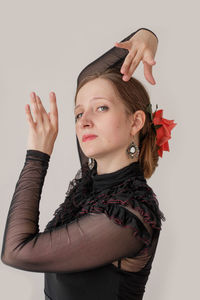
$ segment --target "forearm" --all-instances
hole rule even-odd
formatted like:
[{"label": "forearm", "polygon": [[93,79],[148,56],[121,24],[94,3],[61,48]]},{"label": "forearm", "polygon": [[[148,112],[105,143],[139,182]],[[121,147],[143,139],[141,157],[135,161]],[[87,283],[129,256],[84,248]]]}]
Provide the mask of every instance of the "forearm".
[{"label": "forearm", "polygon": [[38,223],[39,219],[39,204],[41,196],[42,189],[45,177],[48,167],[48,162],[50,157],[48,154],[36,151],[37,150],[27,150],[25,162],[16,185],[15,190],[13,195],[8,213],[4,234],[1,258],[3,261],[7,262],[18,254],[18,247],[22,248],[26,243],[32,239],[37,235],[39,231],[39,227]]},{"label": "forearm", "polygon": [[[125,58],[128,53],[128,49],[119,48],[114,46],[92,62],[85,67],[80,73],[77,80],[77,85],[81,84],[80,83],[86,76],[91,75],[97,72],[102,72],[109,68],[117,68],[119,71]],[[158,39],[156,35],[150,30],[146,28],[139,28],[139,29],[135,31],[122,40],[121,42],[127,41],[131,38],[140,30],[144,29],[149,31],[153,33],[156,37]]]}]

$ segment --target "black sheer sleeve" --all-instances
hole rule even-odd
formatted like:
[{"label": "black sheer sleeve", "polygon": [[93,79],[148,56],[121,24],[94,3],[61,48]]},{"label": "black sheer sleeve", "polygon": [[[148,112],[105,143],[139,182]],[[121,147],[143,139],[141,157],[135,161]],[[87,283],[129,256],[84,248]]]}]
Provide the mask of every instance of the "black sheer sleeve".
[{"label": "black sheer sleeve", "polygon": [[86,270],[104,265],[123,257],[136,254],[144,247],[144,241],[139,237],[145,233],[149,234],[145,225],[129,210],[129,218],[136,219],[140,224],[138,235],[133,235],[133,228],[124,226],[117,224],[104,213],[89,213],[67,224],[56,227],[50,231],[40,232],[38,223],[39,217],[39,205],[45,176],[48,168],[50,156],[48,154],[35,150],[27,150],[25,162],[16,185],[9,209],[4,233],[1,257],[2,262],[7,265],[18,269],[35,272],[74,272]]},{"label": "black sheer sleeve", "polygon": [[[115,68],[119,70],[120,70],[125,58],[128,53],[128,49],[119,48],[114,46],[102,55],[92,62],[85,67],[80,73],[77,80],[77,85],[79,85],[80,81],[88,75],[90,75],[96,72],[102,72],[109,68]],[[131,37],[135,35],[138,31],[143,29],[148,31],[152,33],[157,39],[158,41],[158,38],[154,32],[146,28],[139,28],[139,29],[132,33],[122,40],[120,41],[123,42],[128,41]]]},{"label": "black sheer sleeve", "polygon": [[[127,49],[119,48],[114,46],[96,59],[87,65],[79,74],[77,80],[77,88],[83,79],[89,75],[92,75],[97,72],[103,72],[111,68],[117,69],[120,72],[122,66],[125,58],[127,55],[129,51]],[[88,161],[88,159],[83,152],[80,146],[78,139],[76,135],[76,140],[79,157],[82,166],[84,164]],[[158,41],[158,38],[154,32],[146,28],[139,28],[139,29],[132,33],[122,40],[120,41],[122,42],[127,41],[133,36],[140,30],[146,30],[152,33],[157,39]]]}]

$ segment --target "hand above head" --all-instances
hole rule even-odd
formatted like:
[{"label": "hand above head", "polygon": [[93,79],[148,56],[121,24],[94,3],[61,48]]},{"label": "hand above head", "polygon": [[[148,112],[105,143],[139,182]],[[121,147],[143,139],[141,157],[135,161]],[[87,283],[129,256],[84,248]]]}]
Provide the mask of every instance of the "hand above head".
[{"label": "hand above head", "polygon": [[54,143],[58,133],[58,111],[56,101],[56,97],[55,93],[50,93],[50,111],[48,114],[44,108],[39,96],[37,96],[34,92],[30,94],[31,100],[31,105],[35,122],[33,119],[29,105],[25,105],[25,110],[27,118],[29,125],[29,133],[28,137],[27,150],[37,150],[51,155],[52,151],[53,151]]},{"label": "hand above head", "polygon": [[120,71],[124,74],[123,79],[124,81],[128,81],[139,64],[142,59],[144,66],[144,75],[147,81],[152,84],[156,84],[152,74],[152,66],[156,64],[154,58],[157,50],[158,40],[154,34],[147,30],[143,29],[140,30],[133,36],[127,41],[119,43],[116,42],[115,45],[116,47],[123,48],[127,49],[129,52],[124,61]]}]

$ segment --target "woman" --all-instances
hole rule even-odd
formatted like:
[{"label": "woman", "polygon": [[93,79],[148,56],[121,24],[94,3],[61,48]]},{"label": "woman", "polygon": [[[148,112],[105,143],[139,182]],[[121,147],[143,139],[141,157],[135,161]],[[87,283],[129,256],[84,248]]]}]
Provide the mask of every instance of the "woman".
[{"label": "woman", "polygon": [[[25,162],[15,189],[8,214],[4,235],[1,259],[7,265],[21,270],[45,273],[45,299],[61,300],[90,299],[108,300],[115,299],[142,299],[156,249],[161,228],[161,219],[166,220],[160,210],[156,196],[146,181],[153,173],[157,165],[158,157],[167,146],[166,138],[163,146],[156,144],[156,131],[163,125],[157,126],[152,122],[153,118],[149,97],[143,85],[131,76],[141,60],[144,64],[145,77],[150,83],[155,84],[151,72],[158,41],[154,33],[148,29],[140,28],[89,65],[79,74],[75,99],[75,122],[77,143],[81,165],[74,179],[70,182],[65,200],[54,213],[54,217],[47,225],[44,232],[40,232],[38,224],[39,214],[39,204],[43,185],[54,143],[58,133],[58,113],[55,94],[50,95],[50,113],[47,114],[39,97],[34,94],[31,98],[32,107],[36,122],[33,121],[29,106],[26,107],[27,118],[30,128]],[[168,122],[168,128],[172,129],[175,124]],[[119,71],[123,73],[123,78]]]}]

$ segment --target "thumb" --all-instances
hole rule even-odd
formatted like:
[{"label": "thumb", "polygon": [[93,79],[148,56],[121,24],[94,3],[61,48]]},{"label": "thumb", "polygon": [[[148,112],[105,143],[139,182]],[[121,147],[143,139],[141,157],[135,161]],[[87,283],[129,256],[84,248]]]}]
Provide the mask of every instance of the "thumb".
[{"label": "thumb", "polygon": [[115,45],[115,46],[121,48],[130,49],[130,41],[126,41],[124,42],[118,42],[120,43],[116,42]]}]

